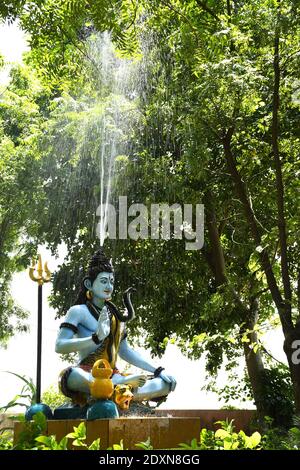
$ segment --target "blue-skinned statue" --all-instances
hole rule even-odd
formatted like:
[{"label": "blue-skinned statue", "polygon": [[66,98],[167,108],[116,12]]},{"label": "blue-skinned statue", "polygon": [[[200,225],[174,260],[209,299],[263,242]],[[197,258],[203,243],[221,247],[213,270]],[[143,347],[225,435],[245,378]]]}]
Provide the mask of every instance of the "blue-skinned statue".
[{"label": "blue-skinned statue", "polygon": [[[123,315],[110,300],[114,289],[114,273],[111,263],[100,249],[92,258],[86,276],[83,281],[76,303],[69,310],[64,321],[61,325],[56,342],[56,353],[63,353],[79,352],[79,363],[64,370],[60,376],[60,388],[64,395],[71,398],[74,404],[84,405],[90,400],[90,387],[93,380],[91,372],[94,362],[102,358],[108,361],[113,372],[111,379],[114,386],[126,384],[131,385],[134,401],[140,402],[166,396],[176,388],[176,380],[161,367],[157,367],[145,359],[128,345],[125,323],[133,318],[134,313],[130,298],[131,287],[124,293],[124,303],[127,310]],[[145,373],[130,375],[123,375],[117,368],[117,356],[143,371],[153,374],[153,378],[148,379]]]}]

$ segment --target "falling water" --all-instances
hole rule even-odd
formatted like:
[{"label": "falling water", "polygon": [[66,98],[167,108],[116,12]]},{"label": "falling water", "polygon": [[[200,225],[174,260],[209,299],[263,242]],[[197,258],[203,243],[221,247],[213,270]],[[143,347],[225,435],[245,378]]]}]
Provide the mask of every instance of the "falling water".
[{"label": "falling water", "polygon": [[86,43],[87,57],[85,64],[85,74],[88,78],[84,86],[72,93],[66,93],[53,101],[53,109],[41,142],[41,148],[45,156],[43,163],[45,176],[43,185],[49,207],[48,211],[53,217],[46,217],[44,221],[45,233],[52,233],[49,243],[53,243],[53,226],[57,231],[57,239],[65,240],[71,252],[73,246],[80,246],[84,243],[93,243],[96,235],[102,247],[107,236],[109,206],[113,196],[117,200],[119,195],[126,195],[125,187],[127,183],[122,177],[116,188],[114,176],[118,176],[115,171],[117,158],[126,162],[132,146],[131,138],[140,115],[137,104],[139,75],[137,69],[137,61],[118,57],[108,32],[90,36]]},{"label": "falling water", "polygon": [[129,88],[131,84],[130,79],[134,69],[132,61],[122,58],[118,58],[115,52],[109,33],[105,32],[92,40],[89,45],[91,58],[98,68],[100,74],[101,74],[99,82],[102,89],[101,94],[105,95],[109,89],[110,94],[108,99],[105,100],[101,130],[100,169],[99,167],[100,183],[100,221],[98,225],[98,235],[100,239],[100,246],[103,246],[105,239],[108,235],[107,231],[108,221],[108,209],[111,199],[112,183],[114,171],[114,166],[117,155],[126,154],[126,141],[124,141],[125,134],[128,123],[128,113],[124,112],[136,95],[135,91]]}]

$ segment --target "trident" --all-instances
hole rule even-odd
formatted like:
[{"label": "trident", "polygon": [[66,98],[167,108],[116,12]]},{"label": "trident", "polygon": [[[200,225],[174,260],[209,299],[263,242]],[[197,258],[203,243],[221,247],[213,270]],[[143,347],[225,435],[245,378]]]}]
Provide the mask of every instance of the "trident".
[{"label": "trident", "polygon": [[37,337],[37,359],[36,382],[36,403],[40,403],[41,399],[41,364],[42,342],[42,288],[43,284],[50,281],[51,277],[51,273],[48,267],[47,262],[44,263],[44,270],[43,268],[41,255],[38,255],[38,260],[36,267],[34,259],[30,268],[29,269],[29,278],[38,283],[38,314]]}]

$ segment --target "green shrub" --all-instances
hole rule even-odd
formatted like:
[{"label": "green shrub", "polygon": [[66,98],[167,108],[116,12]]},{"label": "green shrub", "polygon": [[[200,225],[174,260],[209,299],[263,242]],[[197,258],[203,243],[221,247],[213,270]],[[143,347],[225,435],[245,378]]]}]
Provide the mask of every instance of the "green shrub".
[{"label": "green shrub", "polygon": [[42,435],[44,435],[47,427],[47,421],[45,416],[42,412],[38,412],[33,416],[32,421],[26,421],[24,416],[19,417],[21,422],[22,420],[24,425],[23,429],[18,437],[18,441],[14,447],[17,450],[21,450],[36,449],[36,438]]},{"label": "green shrub", "polygon": [[282,426],[288,428],[292,423],[292,417],[294,412],[293,397],[293,391],[289,369],[284,365],[277,365],[269,369],[265,369],[264,374],[262,395],[260,400],[264,410],[265,414],[273,418],[273,424],[276,426]]},{"label": "green shrub", "polygon": [[7,430],[1,430],[0,433],[0,450],[11,450],[13,446],[13,436],[11,431]]},{"label": "green shrub", "polygon": [[264,450],[300,450],[300,421],[299,417],[294,417],[294,422],[295,426],[287,430],[283,428],[275,427],[274,428],[273,419],[266,417],[265,420],[268,427],[263,437],[262,444]]},{"label": "green shrub", "polygon": [[35,438],[37,444],[36,449],[39,450],[68,450],[68,439],[73,439],[72,444],[73,446],[82,448],[88,450],[100,450],[100,438],[93,441],[91,445],[88,446],[85,441],[86,441],[86,427],[84,423],[85,422],[81,422],[78,427],[73,427],[73,431],[61,439],[58,443],[55,436],[39,436]]},{"label": "green shrub", "polygon": [[50,408],[54,409],[66,402],[68,401],[70,402],[72,401],[65,396],[59,391],[57,386],[53,385],[51,385],[42,395],[41,402],[49,406]]},{"label": "green shrub", "polygon": [[245,449],[250,450],[257,450],[262,449],[260,445],[262,437],[259,432],[254,432],[251,436],[247,436],[241,429],[238,433],[234,431],[233,420],[231,421],[219,421],[215,424],[221,424],[221,428],[214,432],[203,428],[200,433],[199,441],[194,438],[189,445],[182,443],[179,445],[179,449],[192,450],[241,450]]}]

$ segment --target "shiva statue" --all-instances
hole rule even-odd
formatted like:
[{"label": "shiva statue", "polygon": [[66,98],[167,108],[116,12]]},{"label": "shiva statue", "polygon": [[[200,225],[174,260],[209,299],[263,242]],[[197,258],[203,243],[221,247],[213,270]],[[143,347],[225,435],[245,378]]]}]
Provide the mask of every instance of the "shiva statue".
[{"label": "shiva statue", "polygon": [[[113,371],[111,379],[114,386],[126,384],[131,387],[133,395],[133,401],[140,402],[165,397],[176,388],[176,380],[170,375],[166,373],[163,367],[156,367],[131,348],[128,343],[125,323],[134,317],[134,310],[130,299],[131,287],[124,294],[125,313],[121,313],[111,301],[114,285],[114,271],[111,263],[101,249],[92,256],[86,275],[83,280],[76,302],[68,311],[64,321],[61,325],[56,342],[56,353],[68,353],[77,352],[79,356],[79,361],[77,365],[66,368],[60,373],[60,389],[64,395],[71,398],[74,404],[83,406],[90,401],[90,385],[93,379],[91,372],[94,362],[100,359],[104,359],[108,361]],[[121,359],[142,370],[151,374],[151,378],[144,373],[125,375],[119,371],[116,364],[118,354]]]}]

